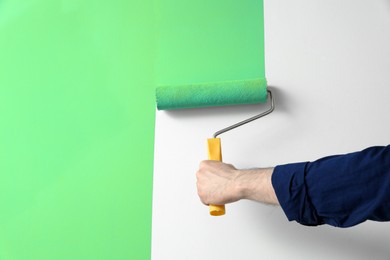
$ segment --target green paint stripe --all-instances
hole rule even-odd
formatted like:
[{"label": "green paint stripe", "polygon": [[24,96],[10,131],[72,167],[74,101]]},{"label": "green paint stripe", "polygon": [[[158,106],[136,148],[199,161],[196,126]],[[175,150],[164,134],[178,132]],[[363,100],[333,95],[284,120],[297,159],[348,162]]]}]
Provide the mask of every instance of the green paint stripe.
[{"label": "green paint stripe", "polygon": [[0,223],[0,260],[103,259],[150,259],[154,118],[155,105],[153,68],[154,50],[154,8],[152,0],[112,1],[41,0],[23,1],[10,0],[0,2]]}]

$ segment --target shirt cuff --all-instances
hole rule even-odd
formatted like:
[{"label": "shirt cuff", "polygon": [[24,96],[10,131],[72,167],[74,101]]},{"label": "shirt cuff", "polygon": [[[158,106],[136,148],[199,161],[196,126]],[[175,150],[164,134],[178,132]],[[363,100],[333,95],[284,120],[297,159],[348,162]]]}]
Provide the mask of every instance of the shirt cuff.
[{"label": "shirt cuff", "polygon": [[307,193],[307,189],[305,181],[305,175],[307,164],[310,162],[303,162],[301,163],[296,163],[276,166],[273,172],[272,179],[272,184],[279,202],[283,210],[289,221],[296,221],[302,225],[313,226],[319,225],[323,223],[318,216],[314,207],[313,206]]}]

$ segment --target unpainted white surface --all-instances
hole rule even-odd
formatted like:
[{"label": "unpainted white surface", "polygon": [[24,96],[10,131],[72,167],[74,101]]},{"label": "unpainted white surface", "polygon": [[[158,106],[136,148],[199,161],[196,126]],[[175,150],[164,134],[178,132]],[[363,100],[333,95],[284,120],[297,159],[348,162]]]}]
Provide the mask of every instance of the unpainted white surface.
[{"label": "unpainted white surface", "polygon": [[[266,68],[267,79],[276,99],[276,110],[269,116],[222,135],[223,157],[225,162],[233,163],[237,168],[246,168],[270,166],[291,162],[314,160],[327,155],[357,151],[373,145],[386,145],[390,143],[389,101],[390,95],[390,0],[265,0]],[[288,222],[281,208],[266,206],[250,201],[241,201],[227,206],[227,215],[220,217],[209,217],[208,208],[200,203],[197,195],[195,173],[201,160],[206,159],[206,141],[215,131],[266,109],[266,105],[256,105],[168,112],[158,111],[156,117],[155,169],[154,174],[153,211],[152,259],[160,260],[268,259],[390,259],[390,223],[368,222],[349,229],[339,229],[328,226],[306,227],[293,222]]]}]

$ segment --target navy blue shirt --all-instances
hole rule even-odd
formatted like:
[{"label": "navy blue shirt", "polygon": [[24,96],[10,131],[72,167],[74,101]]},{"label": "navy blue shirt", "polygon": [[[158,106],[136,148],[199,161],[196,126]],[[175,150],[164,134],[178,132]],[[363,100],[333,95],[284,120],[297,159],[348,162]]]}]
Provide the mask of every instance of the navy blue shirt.
[{"label": "navy blue shirt", "polygon": [[340,227],[348,227],[356,225],[367,220],[384,221],[390,221],[390,146],[384,147],[372,147],[359,152],[342,155],[329,156],[313,162],[306,162],[275,166],[272,178],[272,183],[279,202],[289,220],[312,226],[324,224]]}]

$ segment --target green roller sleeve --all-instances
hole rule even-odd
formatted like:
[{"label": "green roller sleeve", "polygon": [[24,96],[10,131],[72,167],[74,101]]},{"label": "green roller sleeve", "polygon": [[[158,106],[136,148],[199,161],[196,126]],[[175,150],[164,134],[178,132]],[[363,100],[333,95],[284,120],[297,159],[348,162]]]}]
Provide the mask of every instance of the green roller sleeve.
[{"label": "green roller sleeve", "polygon": [[156,90],[156,101],[158,110],[169,110],[191,108],[196,108],[218,106],[222,106],[246,104],[252,104],[265,102],[267,98],[267,83],[265,79],[252,79],[250,80],[243,80],[220,82],[199,84],[195,84],[179,86],[159,86]]}]

